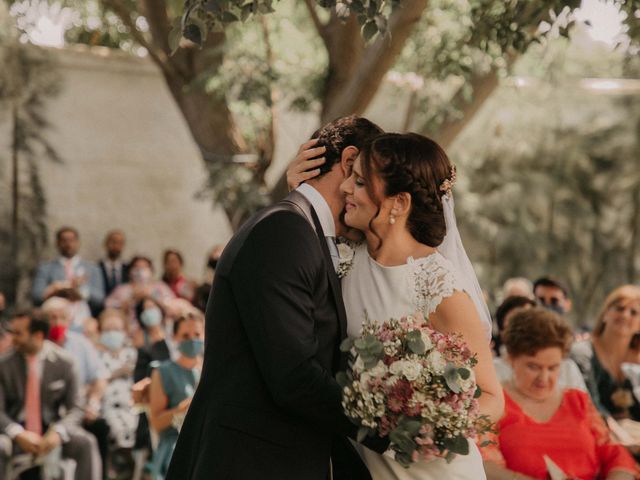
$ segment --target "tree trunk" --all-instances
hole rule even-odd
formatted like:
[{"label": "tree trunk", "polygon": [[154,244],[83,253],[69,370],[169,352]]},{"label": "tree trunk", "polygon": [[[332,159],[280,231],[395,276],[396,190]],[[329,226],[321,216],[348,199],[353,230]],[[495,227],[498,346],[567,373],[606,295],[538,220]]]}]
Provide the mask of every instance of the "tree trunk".
[{"label": "tree trunk", "polygon": [[[332,92],[332,96],[325,96],[321,117],[321,123],[325,123],[341,116],[352,114],[362,114],[368,106],[378,90],[386,74],[394,64],[401,52],[415,25],[419,20],[427,6],[428,0],[405,0],[389,18],[387,35],[379,35],[362,53],[360,61],[355,62],[353,58],[346,56],[353,52],[343,52],[344,44],[326,43],[329,52],[330,64],[335,69],[347,69],[350,74],[348,81],[337,84],[335,79],[330,75],[327,81],[327,91]],[[355,22],[355,18],[350,18],[347,24]],[[351,66],[357,62],[357,69],[353,70]]]},{"label": "tree trunk", "polygon": [[324,27],[323,36],[328,53],[328,71],[322,99],[321,125],[339,117],[331,111],[331,107],[338,102],[341,94],[348,86],[360,66],[364,49],[364,44],[357,19],[352,15],[345,21],[338,18],[334,11],[328,24]]},{"label": "tree trunk", "polygon": [[[500,83],[496,72],[492,70],[488,74],[472,79],[471,83],[473,91],[472,101],[464,105],[461,117],[446,122],[440,127],[436,136],[437,141],[445,149],[449,148],[457,137],[472,120],[485,102],[494,92]],[[452,100],[453,104],[460,103],[462,95],[460,91]]]}]

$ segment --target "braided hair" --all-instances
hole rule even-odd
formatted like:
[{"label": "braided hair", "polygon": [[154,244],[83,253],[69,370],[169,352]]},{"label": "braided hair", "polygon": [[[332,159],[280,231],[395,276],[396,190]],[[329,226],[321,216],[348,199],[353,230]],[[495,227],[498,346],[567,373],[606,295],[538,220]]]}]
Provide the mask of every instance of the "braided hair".
[{"label": "braided hair", "polygon": [[378,212],[374,219],[379,215],[380,199],[376,199],[372,181],[373,176],[380,177],[384,186],[384,196],[391,196],[405,192],[410,194],[412,202],[407,224],[410,233],[419,242],[431,247],[438,247],[442,242],[446,233],[446,228],[442,202],[443,193],[440,188],[444,181],[451,178],[452,166],[444,150],[433,140],[414,133],[402,134],[391,133],[378,136],[369,146],[365,147],[361,160],[364,179],[368,194],[378,205]]}]

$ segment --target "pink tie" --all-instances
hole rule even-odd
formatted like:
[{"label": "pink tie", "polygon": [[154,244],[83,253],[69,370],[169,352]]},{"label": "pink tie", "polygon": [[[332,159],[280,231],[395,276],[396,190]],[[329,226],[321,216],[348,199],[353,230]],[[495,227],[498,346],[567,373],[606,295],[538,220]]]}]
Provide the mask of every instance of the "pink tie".
[{"label": "pink tie", "polygon": [[27,376],[25,402],[25,413],[26,419],[25,426],[26,430],[42,435],[41,401],[40,403],[40,381],[37,369],[37,359],[35,355],[27,356],[27,368],[28,366]]},{"label": "pink tie", "polygon": [[74,274],[73,266],[72,261],[71,259],[66,259],[65,262],[64,269],[65,267],[65,272],[66,280],[70,281],[73,280]]}]

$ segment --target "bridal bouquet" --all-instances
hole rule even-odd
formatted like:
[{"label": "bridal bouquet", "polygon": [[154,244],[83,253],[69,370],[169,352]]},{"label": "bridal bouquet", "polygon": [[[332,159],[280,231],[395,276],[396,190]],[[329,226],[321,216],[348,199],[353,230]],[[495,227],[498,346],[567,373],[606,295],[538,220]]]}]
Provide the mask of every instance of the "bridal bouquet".
[{"label": "bridal bouquet", "polygon": [[459,335],[439,333],[431,327],[420,314],[381,323],[366,321],[361,336],[355,339],[346,339],[341,346],[342,352],[350,352],[350,370],[339,373],[337,379],[343,389],[343,407],[347,415],[359,428],[357,441],[361,441],[368,435],[388,436],[396,461],[407,468],[413,462],[441,457],[450,462],[456,455],[469,454],[468,440],[490,430],[491,423],[488,417],[480,414],[477,399],[481,394],[472,369],[477,361]]}]

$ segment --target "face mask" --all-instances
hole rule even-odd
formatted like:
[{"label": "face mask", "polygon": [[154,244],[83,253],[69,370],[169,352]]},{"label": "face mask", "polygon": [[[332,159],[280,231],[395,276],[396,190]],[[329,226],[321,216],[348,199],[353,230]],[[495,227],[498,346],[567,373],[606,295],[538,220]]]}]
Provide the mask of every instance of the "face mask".
[{"label": "face mask", "polygon": [[564,315],[566,313],[565,312],[564,308],[560,305],[556,303],[548,304],[542,303],[543,307],[556,313],[560,315]]},{"label": "face mask", "polygon": [[157,308],[149,308],[151,309],[144,310],[141,315],[140,319],[145,326],[149,327],[156,326],[160,324],[162,320],[162,312]]},{"label": "face mask", "polygon": [[204,341],[201,339],[188,339],[190,340],[185,340],[178,344],[178,349],[183,356],[190,358],[194,358],[202,354],[204,349]]},{"label": "face mask", "polygon": [[49,340],[55,343],[61,343],[65,338],[66,334],[67,326],[61,325],[55,325],[51,327],[49,333]]},{"label": "face mask", "polygon": [[125,333],[122,331],[108,331],[101,334],[99,342],[108,349],[111,350],[117,350],[123,346],[125,338]]},{"label": "face mask", "polygon": [[131,271],[131,279],[135,282],[141,283],[145,283],[150,281],[152,276],[150,269],[142,267],[144,268],[137,268]]},{"label": "face mask", "polygon": [[217,259],[210,258],[208,261],[208,267],[214,270],[216,269],[218,261]]}]

